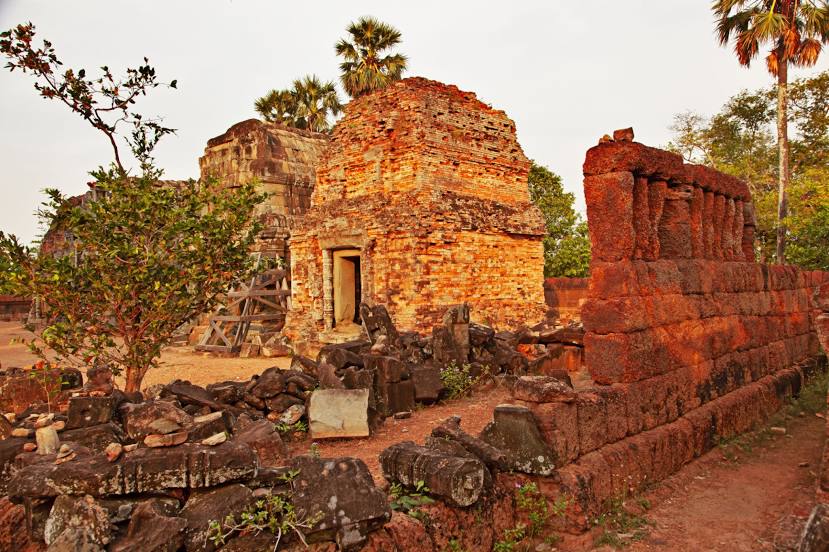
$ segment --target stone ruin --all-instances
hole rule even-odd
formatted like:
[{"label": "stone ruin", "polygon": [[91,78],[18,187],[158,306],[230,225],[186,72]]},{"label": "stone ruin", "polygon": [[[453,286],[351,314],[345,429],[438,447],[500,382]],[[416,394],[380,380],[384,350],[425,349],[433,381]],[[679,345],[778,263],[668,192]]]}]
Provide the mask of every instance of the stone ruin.
[{"label": "stone ruin", "polygon": [[408,78],[349,103],[341,120],[335,125],[329,146],[319,162],[311,207],[291,228],[292,309],[284,333],[298,344],[338,338],[331,333],[352,336],[359,332],[358,304],[385,305],[396,324],[403,330],[428,331],[449,306],[467,302],[478,320],[504,326],[543,317],[543,224],[539,211],[530,203],[527,182],[529,163],[516,140],[514,124],[505,114],[480,102],[472,93],[422,78]]},{"label": "stone ruin", "polygon": [[265,228],[253,248],[267,257],[280,257],[287,262],[289,255],[287,240],[289,236],[289,219],[305,213],[309,208],[316,178],[316,167],[328,141],[328,135],[253,119],[249,119],[232,126],[224,133],[209,140],[203,156],[199,160],[201,179],[214,177],[224,186],[235,187],[255,180],[259,191],[270,194],[269,198],[255,210],[264,224]]}]

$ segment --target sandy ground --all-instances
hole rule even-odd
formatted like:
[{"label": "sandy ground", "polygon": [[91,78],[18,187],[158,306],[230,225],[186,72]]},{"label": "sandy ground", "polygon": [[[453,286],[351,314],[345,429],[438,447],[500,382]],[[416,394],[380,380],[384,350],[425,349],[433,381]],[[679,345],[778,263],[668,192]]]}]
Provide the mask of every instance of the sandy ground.
[{"label": "sandy ground", "polygon": [[[254,358],[246,359],[230,357],[225,358],[206,353],[197,353],[190,347],[169,347],[162,352],[159,368],[150,369],[143,382],[143,388],[158,383],[168,383],[176,379],[188,380],[195,384],[202,385],[218,381],[233,380],[246,380],[272,366],[289,367],[290,358]],[[18,323],[0,322],[0,364],[3,368],[12,367],[28,367],[39,359],[30,353],[26,343],[20,340],[30,341],[33,335]],[[123,386],[123,378],[118,382]]]}]

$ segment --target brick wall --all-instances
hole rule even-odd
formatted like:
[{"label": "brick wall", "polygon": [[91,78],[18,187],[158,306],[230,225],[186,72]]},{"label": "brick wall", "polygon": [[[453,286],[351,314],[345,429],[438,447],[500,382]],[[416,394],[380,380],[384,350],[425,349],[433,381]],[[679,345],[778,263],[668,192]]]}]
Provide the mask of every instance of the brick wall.
[{"label": "brick wall", "polygon": [[543,319],[543,222],[537,209],[530,203],[527,182],[529,163],[516,140],[514,124],[503,112],[495,110],[455,87],[419,78],[409,78],[371,95],[351,101],[333,131],[330,146],[320,162],[310,210],[291,227],[292,308],[284,333],[296,342],[312,342],[331,327],[331,278],[326,259],[336,249],[360,250],[362,300],[370,304],[383,303],[400,329],[429,332],[450,305],[468,302],[476,320],[502,326]]},{"label": "brick wall", "polygon": [[557,317],[571,319],[580,317],[582,302],[586,299],[589,282],[589,278],[545,278],[544,285],[545,301],[547,305]]}]

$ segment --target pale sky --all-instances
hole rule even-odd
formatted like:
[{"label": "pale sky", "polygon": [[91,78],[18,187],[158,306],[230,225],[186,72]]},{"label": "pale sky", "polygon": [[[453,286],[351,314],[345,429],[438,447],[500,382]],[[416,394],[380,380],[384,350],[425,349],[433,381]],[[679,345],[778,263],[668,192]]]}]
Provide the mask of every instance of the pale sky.
[{"label": "pale sky", "polygon": [[[352,1],[156,0],[128,1],[0,0],[0,28],[5,30],[21,22],[33,21],[41,38],[49,38],[68,67],[86,68],[91,76],[101,64],[116,70],[139,65],[146,55],[163,81],[178,80],[178,90],[159,89],[139,105],[145,115],[160,115],[179,132],[159,145],[156,156],[168,179],[198,177],[198,160],[209,138],[219,135],[236,122],[255,116],[253,100],[270,89],[289,86],[293,79],[311,72],[331,81],[338,77],[338,62],[333,47],[349,22],[370,14],[397,27],[404,34],[400,51],[409,57],[408,76],[424,76],[475,92],[482,101],[504,111],[517,123],[518,137],[526,155],[560,174],[583,208],[581,164],[586,150],[612,129],[634,126],[637,140],[655,146],[667,143],[673,114],[690,109],[709,115],[740,89],[764,87],[771,82],[761,60],[749,70],[740,67],[731,50],[717,46],[708,0],[456,1]],[[72,195],[84,192],[89,170],[112,159],[106,138],[62,105],[38,98],[27,76],[1,71],[0,82],[0,229],[31,241],[39,232],[33,213],[43,198],[42,189],[52,186]],[[816,68],[794,72],[793,78],[829,69],[829,54],[824,54]]]}]

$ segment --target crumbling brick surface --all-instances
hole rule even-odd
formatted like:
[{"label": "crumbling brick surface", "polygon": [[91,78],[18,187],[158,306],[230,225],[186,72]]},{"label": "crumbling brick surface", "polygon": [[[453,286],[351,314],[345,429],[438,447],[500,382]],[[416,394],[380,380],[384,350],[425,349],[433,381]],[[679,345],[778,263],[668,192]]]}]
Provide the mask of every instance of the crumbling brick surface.
[{"label": "crumbling brick surface", "polygon": [[350,103],[343,118],[335,126],[328,150],[320,161],[310,210],[291,228],[292,311],[284,332],[296,341],[312,341],[332,326],[331,277],[325,258],[338,249],[359,249],[361,267],[361,299],[370,304],[385,304],[401,330],[429,331],[449,305],[467,302],[478,319],[502,326],[544,317],[542,222],[539,211],[530,203],[527,185],[528,161],[516,140],[514,123],[503,113],[480,102],[472,93],[422,78],[410,78]]}]

